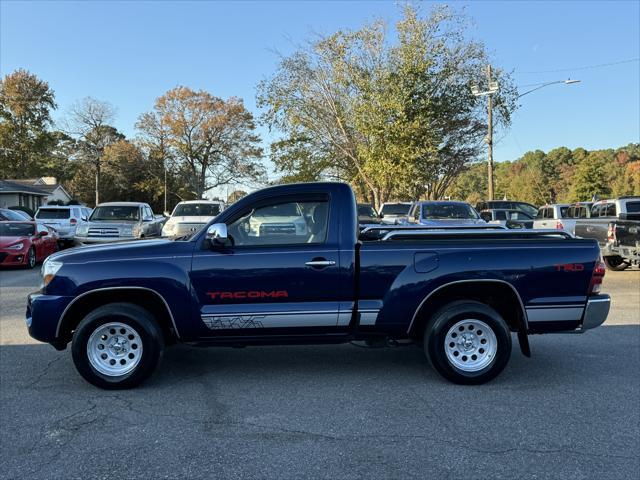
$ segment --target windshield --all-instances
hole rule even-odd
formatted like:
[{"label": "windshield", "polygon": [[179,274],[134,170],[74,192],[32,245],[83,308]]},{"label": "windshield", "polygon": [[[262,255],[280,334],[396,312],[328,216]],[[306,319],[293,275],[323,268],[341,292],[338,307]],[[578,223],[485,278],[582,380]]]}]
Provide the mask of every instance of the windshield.
[{"label": "windshield", "polygon": [[175,208],[172,216],[206,216],[215,217],[221,212],[220,205],[216,204],[200,203],[190,203],[188,204],[178,204]]},{"label": "windshield", "polygon": [[0,225],[0,236],[5,237],[20,237],[34,235],[35,231],[35,226],[32,224],[24,223],[20,223],[2,222]]},{"label": "windshield", "polygon": [[386,204],[382,206],[381,213],[383,216],[388,215],[407,215],[411,206],[407,204],[401,204],[395,203],[397,204]]},{"label": "windshield", "polygon": [[358,205],[358,216],[362,216],[375,217],[376,215],[375,211],[372,206],[367,204],[368,205]]},{"label": "windshield", "polygon": [[290,217],[301,216],[301,213],[298,204],[294,203],[284,203],[282,204],[269,206],[256,209],[252,216],[255,217]]},{"label": "windshield", "polygon": [[70,209],[54,208],[45,208],[47,209],[40,208],[36,214],[36,218],[41,219],[68,219],[70,216]]},{"label": "windshield", "polygon": [[90,221],[100,221],[115,220],[113,221],[123,220],[134,221],[139,220],[140,210],[138,206],[100,206],[95,208],[90,218]]},{"label": "windshield", "polygon": [[441,203],[437,204],[424,204],[422,208],[422,219],[477,219],[479,218],[477,213],[470,205],[461,203]]},{"label": "windshield", "polygon": [[17,221],[23,221],[28,219],[16,212],[8,209],[2,209],[0,212],[0,216],[3,219]]}]

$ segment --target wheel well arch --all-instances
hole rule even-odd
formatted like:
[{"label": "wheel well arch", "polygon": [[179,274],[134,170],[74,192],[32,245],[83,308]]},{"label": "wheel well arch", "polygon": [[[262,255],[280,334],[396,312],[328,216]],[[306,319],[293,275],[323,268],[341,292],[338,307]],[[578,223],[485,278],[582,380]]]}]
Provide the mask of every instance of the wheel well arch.
[{"label": "wheel well arch", "polygon": [[56,331],[56,338],[65,344],[71,341],[73,332],[82,319],[91,311],[98,307],[111,303],[130,303],[143,307],[153,315],[161,328],[166,344],[174,343],[180,337],[171,310],[164,297],[154,290],[142,287],[110,287],[91,290],[78,296],[66,307],[59,320]]},{"label": "wheel well arch", "polygon": [[435,312],[447,303],[458,300],[475,300],[486,304],[495,309],[503,318],[511,330],[526,335],[528,329],[526,311],[519,294],[513,285],[503,280],[489,279],[485,280],[465,280],[446,283],[432,291],[423,299],[414,313],[407,333],[413,338],[420,339],[426,325]]}]

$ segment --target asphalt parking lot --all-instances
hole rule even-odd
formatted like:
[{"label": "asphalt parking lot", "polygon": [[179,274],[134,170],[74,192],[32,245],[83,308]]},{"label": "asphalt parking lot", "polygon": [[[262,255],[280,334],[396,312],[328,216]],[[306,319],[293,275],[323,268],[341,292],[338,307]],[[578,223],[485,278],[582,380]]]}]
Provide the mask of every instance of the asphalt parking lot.
[{"label": "asphalt parking lot", "polygon": [[37,288],[40,279],[36,271],[0,271],[0,478],[364,478],[551,478],[638,479],[640,470],[640,271],[607,272],[603,289],[613,296],[613,308],[606,325],[584,335],[552,335],[531,337],[533,359],[526,359],[516,349],[505,372],[490,384],[467,388],[446,383],[430,368],[420,350],[414,347],[371,349],[342,346],[262,347],[242,349],[204,349],[181,347],[168,348],[159,371],[140,389],[116,392],[101,391],[84,382],[75,371],[69,351],[58,352],[29,338],[23,319],[26,295]]}]

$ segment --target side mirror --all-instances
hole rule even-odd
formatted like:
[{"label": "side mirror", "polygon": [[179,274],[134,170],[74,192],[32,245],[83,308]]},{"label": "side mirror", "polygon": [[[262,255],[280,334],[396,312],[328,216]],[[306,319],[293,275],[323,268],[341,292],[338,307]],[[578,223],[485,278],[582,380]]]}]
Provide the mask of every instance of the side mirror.
[{"label": "side mirror", "polygon": [[229,239],[227,229],[227,225],[223,223],[216,223],[208,227],[206,233],[206,238],[209,242],[211,246],[218,245],[223,245],[227,244]]},{"label": "side mirror", "polygon": [[43,237],[48,235],[48,231],[40,231],[39,233],[38,231],[38,236],[41,237]]}]

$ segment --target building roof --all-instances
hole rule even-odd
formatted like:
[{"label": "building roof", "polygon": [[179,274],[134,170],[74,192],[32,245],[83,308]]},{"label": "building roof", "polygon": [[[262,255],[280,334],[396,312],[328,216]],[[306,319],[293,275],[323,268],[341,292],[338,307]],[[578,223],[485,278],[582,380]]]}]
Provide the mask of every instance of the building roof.
[{"label": "building roof", "polygon": [[50,193],[40,186],[36,186],[22,183],[24,181],[8,180],[0,180],[0,194],[5,193],[24,193],[37,196],[48,196]]}]

